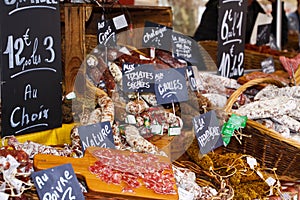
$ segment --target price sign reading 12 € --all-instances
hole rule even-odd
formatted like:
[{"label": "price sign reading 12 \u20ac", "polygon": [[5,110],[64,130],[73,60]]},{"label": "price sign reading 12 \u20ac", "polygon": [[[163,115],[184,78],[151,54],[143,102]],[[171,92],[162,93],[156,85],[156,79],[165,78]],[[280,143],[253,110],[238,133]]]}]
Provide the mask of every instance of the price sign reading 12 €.
[{"label": "price sign reading 12 \u20ac", "polygon": [[61,104],[62,95],[61,88],[62,80],[61,71],[62,67],[61,62],[61,47],[60,16],[59,1],[50,0],[48,1],[0,1],[0,46],[1,86],[2,122],[2,136],[11,135],[17,135],[45,130],[60,127],[62,123]]},{"label": "price sign reading 12 \u20ac", "polygon": [[244,72],[244,55],[245,39],[246,19],[247,5],[247,1],[243,0],[219,0],[219,4],[220,6],[219,10],[218,27],[218,58],[217,56],[218,64],[218,71],[220,75],[225,77],[236,78],[242,76]]}]

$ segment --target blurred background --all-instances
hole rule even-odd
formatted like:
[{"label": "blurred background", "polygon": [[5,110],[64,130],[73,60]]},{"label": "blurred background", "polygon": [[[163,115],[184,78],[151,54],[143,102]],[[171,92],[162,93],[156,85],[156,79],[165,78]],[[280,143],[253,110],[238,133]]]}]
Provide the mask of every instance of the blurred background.
[{"label": "blurred background", "polygon": [[[183,34],[192,36],[194,33],[201,19],[202,14],[205,9],[205,5],[208,0],[134,0],[134,4],[137,5],[163,6],[171,6],[173,13],[173,29]],[[286,12],[288,14],[295,11],[297,8],[297,0],[284,0],[284,9]],[[267,12],[271,12],[272,8],[271,3],[267,0],[258,0],[266,11]]]}]

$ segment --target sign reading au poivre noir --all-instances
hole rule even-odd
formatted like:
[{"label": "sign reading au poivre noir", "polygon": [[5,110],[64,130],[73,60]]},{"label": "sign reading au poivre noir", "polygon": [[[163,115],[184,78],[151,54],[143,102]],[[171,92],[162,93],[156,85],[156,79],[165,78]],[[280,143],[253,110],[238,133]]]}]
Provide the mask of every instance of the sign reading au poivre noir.
[{"label": "sign reading au poivre noir", "polygon": [[2,127],[2,136],[30,133],[60,127],[62,123],[61,104],[61,87],[62,81],[61,70],[62,66],[61,61],[61,44],[60,21],[59,1],[55,0],[40,1],[18,0],[7,1],[0,1],[0,53],[1,81]]}]

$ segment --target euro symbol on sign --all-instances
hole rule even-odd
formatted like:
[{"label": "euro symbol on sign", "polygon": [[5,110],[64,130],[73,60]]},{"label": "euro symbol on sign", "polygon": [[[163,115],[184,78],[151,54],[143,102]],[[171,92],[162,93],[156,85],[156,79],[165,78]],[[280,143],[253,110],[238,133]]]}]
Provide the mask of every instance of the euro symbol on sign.
[{"label": "euro symbol on sign", "polygon": [[230,49],[230,56],[233,57],[234,55],[233,56],[234,45],[232,45]]}]

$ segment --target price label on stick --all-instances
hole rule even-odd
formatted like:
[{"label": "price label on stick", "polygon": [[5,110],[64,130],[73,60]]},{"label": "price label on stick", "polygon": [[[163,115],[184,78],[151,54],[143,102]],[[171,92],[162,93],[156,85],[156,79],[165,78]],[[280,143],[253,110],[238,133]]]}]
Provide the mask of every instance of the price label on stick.
[{"label": "price label on stick", "polygon": [[78,127],[78,130],[82,145],[83,150],[84,152],[86,148],[90,146],[95,146],[105,148],[115,148],[115,147],[111,126],[109,120],[105,122],[94,124],[83,126]]},{"label": "price label on stick", "polygon": [[271,28],[271,24],[266,24],[262,25],[258,25],[257,30],[257,38],[256,45],[259,46],[264,45],[268,43],[269,43],[270,39]]},{"label": "price label on stick", "polygon": [[206,68],[203,63],[205,63],[200,52],[200,48],[198,43],[190,37],[173,31],[172,34],[172,51],[174,55],[176,58],[184,60],[192,65],[198,66],[202,71],[206,70]]},{"label": "price label on stick", "polygon": [[198,87],[197,84],[197,80],[194,72],[198,73],[197,72],[197,68],[194,66],[187,66],[186,68],[186,72],[189,84],[192,91],[197,91]]},{"label": "price label on stick", "polygon": [[145,23],[144,31],[142,39],[142,46],[145,47],[151,47],[160,49],[170,51],[171,47],[171,43],[172,29],[169,27],[159,24],[147,21]]},{"label": "price label on stick", "polygon": [[155,70],[155,92],[158,104],[163,104],[179,102],[186,101],[188,100],[188,96],[186,83],[185,72],[186,68],[176,68],[178,69],[157,70]]},{"label": "price label on stick", "polygon": [[153,65],[147,64],[143,64],[143,65],[128,63],[124,63],[122,66],[122,71],[123,75],[122,82],[123,90],[126,92],[154,92],[154,69]]},{"label": "price label on stick", "polygon": [[112,19],[102,20],[97,23],[97,32],[98,44],[100,47],[115,46],[116,46],[117,40],[116,35],[117,31],[118,31],[129,26],[126,19],[124,15],[120,15],[120,16],[115,17]]},{"label": "price label on stick", "polygon": [[194,118],[193,117],[193,122],[194,130],[198,143],[200,150],[201,154],[206,154],[211,151],[223,145],[222,134],[221,136],[219,120],[217,119],[215,111],[211,111],[201,115]]},{"label": "price label on stick", "polygon": [[98,22],[98,30],[97,32],[98,44],[100,47],[115,46],[116,46],[116,30],[113,24],[113,21],[111,20],[103,20]]},{"label": "price label on stick", "polygon": [[218,11],[219,12],[218,25],[218,53],[217,60],[218,71],[220,75],[225,77],[236,78],[242,76],[244,72],[244,55],[245,39],[246,21],[247,5],[247,1],[223,0],[219,0],[220,7]]},{"label": "price label on stick", "polygon": [[272,56],[267,58],[261,62],[262,71],[265,73],[271,73],[275,72],[275,66],[273,57]]},{"label": "price label on stick", "polygon": [[66,164],[44,170],[31,173],[31,177],[37,190],[38,195],[40,200],[48,199],[65,200],[69,199],[78,200],[84,200],[85,198],[82,192],[77,178],[75,174],[71,164]]}]

